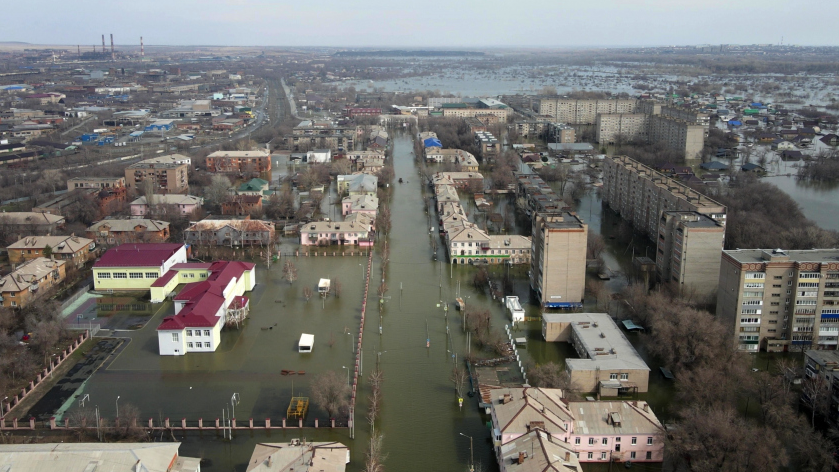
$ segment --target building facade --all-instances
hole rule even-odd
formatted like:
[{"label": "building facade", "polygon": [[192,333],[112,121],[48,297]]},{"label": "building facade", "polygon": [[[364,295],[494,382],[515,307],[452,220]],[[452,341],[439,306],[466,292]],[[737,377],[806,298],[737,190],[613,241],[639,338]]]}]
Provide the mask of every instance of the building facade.
[{"label": "building facade", "polygon": [[163,243],[155,244],[123,244],[107,250],[93,266],[94,289],[105,291],[142,291],[149,290],[152,284],[175,264],[186,262],[187,250],[184,244]]},{"label": "building facade", "polygon": [[182,162],[167,162],[156,159],[152,159],[135,163],[125,168],[125,178],[126,186],[135,190],[144,188],[144,182],[148,180],[152,182],[154,193],[168,194],[173,193],[179,194],[187,191],[189,187],[188,182],[188,174],[189,164]]},{"label": "building facade", "polygon": [[80,267],[90,259],[90,254],[96,247],[94,240],[75,236],[28,236],[7,247],[9,261],[12,265],[43,257],[64,260],[76,267]]},{"label": "building facade", "polygon": [[716,220],[697,212],[665,211],[661,217],[657,241],[656,265],[659,281],[677,284],[679,294],[686,295],[708,296],[717,292],[721,252],[723,247],[725,227]]},{"label": "building facade", "polygon": [[170,235],[168,222],[158,220],[126,218],[107,218],[88,227],[86,231],[86,237],[101,245],[110,245],[132,243],[162,243],[167,241]]},{"label": "building facade", "polygon": [[546,308],[580,308],[584,299],[587,239],[588,227],[575,213],[561,211],[551,212],[532,212],[532,235],[531,266],[529,278],[531,289],[535,291],[540,304]]},{"label": "building facade", "polygon": [[66,273],[66,261],[49,259],[44,257],[39,257],[30,260],[19,266],[13,271],[0,279],[0,306],[14,308],[23,308],[64,280]]},{"label": "building facade", "polygon": [[248,215],[242,219],[217,219],[209,217],[192,225],[184,231],[184,239],[186,243],[200,245],[216,245],[233,247],[250,246],[266,246],[272,243],[275,237],[275,226],[273,222],[260,220],[253,220]]},{"label": "building facade", "polygon": [[717,302],[717,317],[732,328],[735,344],[740,351],[766,350],[771,352],[836,349],[839,340],[839,249],[794,250],[764,249],[723,250],[719,276],[719,286]]},{"label": "building facade", "polygon": [[535,103],[538,114],[551,116],[557,121],[570,124],[595,124],[598,114],[627,113],[636,113],[637,99],[572,99],[556,97],[540,97]]},{"label": "building facade", "polygon": [[270,152],[266,149],[260,149],[251,151],[217,151],[210,154],[206,157],[205,164],[208,172],[233,173],[253,172],[260,173],[270,171],[272,166]]},{"label": "building facade", "polygon": [[125,177],[78,177],[74,178],[68,179],[67,184],[68,191],[72,191],[76,189],[101,189],[125,187]]}]

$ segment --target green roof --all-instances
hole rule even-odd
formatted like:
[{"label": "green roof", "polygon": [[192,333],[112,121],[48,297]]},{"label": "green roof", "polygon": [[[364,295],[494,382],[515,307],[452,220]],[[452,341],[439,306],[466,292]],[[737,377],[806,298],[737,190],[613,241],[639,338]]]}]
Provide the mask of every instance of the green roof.
[{"label": "green roof", "polygon": [[268,185],[269,182],[265,180],[257,178],[250,179],[251,180],[240,185],[239,190],[241,191],[256,190],[260,190],[264,187]]},{"label": "green roof", "polygon": [[442,108],[468,108],[467,104],[463,103],[444,103],[443,105],[442,103]]}]

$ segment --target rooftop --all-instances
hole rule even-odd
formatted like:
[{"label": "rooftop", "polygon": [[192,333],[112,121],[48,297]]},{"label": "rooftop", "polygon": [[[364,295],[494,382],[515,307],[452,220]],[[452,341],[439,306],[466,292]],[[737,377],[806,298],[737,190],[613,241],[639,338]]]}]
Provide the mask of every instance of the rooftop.
[{"label": "rooftop", "polygon": [[198,458],[178,457],[179,442],[169,443],[74,443],[14,444],[0,445],[0,463],[8,467],[1,470],[16,472],[39,472],[48,470],[54,472],[86,472],[97,470],[112,472],[135,472],[139,470],[138,464],[142,465],[143,472],[197,472],[200,468]]},{"label": "rooftop", "polygon": [[501,388],[492,390],[491,404],[501,432],[518,433],[527,433],[536,422],[539,428],[553,434],[565,434],[575,417],[562,400],[563,392],[559,389],[527,388]]},{"label": "rooftop", "polygon": [[[203,202],[203,198],[194,196],[178,194],[154,194],[152,197],[152,203],[156,205],[162,204],[169,205],[201,205]],[[148,200],[146,196],[142,196],[131,202],[131,205],[148,205]]]},{"label": "rooftop", "polygon": [[336,442],[317,442],[309,443],[293,440],[288,443],[260,443],[256,445],[245,472],[279,472],[292,470],[302,472],[344,472],[349,461],[349,451],[346,445]]},{"label": "rooftop", "polygon": [[605,313],[544,313],[543,320],[547,323],[569,323],[573,333],[578,342],[573,343],[582,359],[566,359],[566,366],[572,370],[609,370],[632,369],[650,370],[647,365],[617,326],[611,316]]},{"label": "rooftop", "polygon": [[21,265],[14,271],[0,279],[0,292],[11,292],[16,293],[24,290],[54,270],[67,263],[62,260],[54,260],[42,257],[30,260]]},{"label": "rooftop", "polygon": [[839,261],[839,249],[836,248],[832,249],[791,250],[773,249],[747,249],[725,250],[722,252],[738,262],[743,263],[751,263],[785,261],[796,262],[832,262]]},{"label": "rooftop", "polygon": [[505,470],[509,472],[573,472],[583,470],[574,450],[569,444],[556,439],[542,430],[536,429],[501,446],[501,454],[502,460],[505,464]]},{"label": "rooftop", "polygon": [[95,242],[90,239],[74,236],[28,236],[8,246],[8,249],[43,249],[49,246],[54,254],[72,254],[77,252]]},{"label": "rooftop", "polygon": [[29,224],[34,225],[51,225],[64,223],[65,220],[63,216],[36,212],[2,212],[0,215],[0,223],[6,224],[25,225]]},{"label": "rooftop", "polygon": [[110,249],[94,264],[94,268],[113,267],[159,267],[167,260],[185,246],[183,244],[173,243],[158,243],[144,244],[140,243],[138,244],[123,244]]},{"label": "rooftop", "polygon": [[107,227],[110,232],[122,232],[135,231],[138,226],[145,228],[145,231],[151,231],[153,232],[162,231],[169,227],[169,223],[164,221],[147,219],[121,218],[110,217],[95,223],[86,229],[89,233],[98,231],[102,228]]},{"label": "rooftop", "polygon": [[647,403],[643,401],[597,401],[593,402],[584,401],[580,402],[569,402],[568,407],[574,416],[575,420],[572,434],[591,435],[626,435],[639,434],[654,435],[663,431],[663,427]]}]

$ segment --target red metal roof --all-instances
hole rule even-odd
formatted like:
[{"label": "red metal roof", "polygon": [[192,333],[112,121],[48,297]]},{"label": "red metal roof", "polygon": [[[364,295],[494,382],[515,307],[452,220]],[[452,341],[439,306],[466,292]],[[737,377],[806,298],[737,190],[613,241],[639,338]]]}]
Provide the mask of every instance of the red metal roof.
[{"label": "red metal roof", "polygon": [[172,269],[178,270],[191,269],[209,269],[213,263],[179,263],[172,266]]},{"label": "red metal roof", "polygon": [[124,244],[110,249],[94,264],[94,268],[105,267],[159,267],[180,249],[185,246],[183,244],[169,243],[155,243],[141,244]]},{"label": "red metal roof", "polygon": [[150,287],[163,287],[169,282],[177,275],[177,271],[169,270],[162,276],[157,279]]}]

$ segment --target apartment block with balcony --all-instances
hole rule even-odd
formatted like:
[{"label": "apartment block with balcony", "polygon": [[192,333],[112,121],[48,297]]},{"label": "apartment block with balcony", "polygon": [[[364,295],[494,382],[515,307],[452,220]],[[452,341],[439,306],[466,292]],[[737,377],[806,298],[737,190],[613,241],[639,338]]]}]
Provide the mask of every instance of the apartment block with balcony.
[{"label": "apartment block with balcony", "polygon": [[725,226],[726,214],[725,206],[694,190],[679,181],[625,156],[616,156],[603,159],[603,177],[602,200],[606,203],[623,218],[631,222],[636,229],[646,234],[652,239],[658,238],[661,215],[667,211],[691,211],[705,215]]},{"label": "apartment block with balcony", "polygon": [[829,419],[835,423],[839,423],[839,351],[810,350],[805,352],[804,367],[804,375],[808,378],[813,378],[817,377],[824,380],[823,387],[831,393],[828,401],[830,405],[828,412]]},{"label": "apartment block with balcony", "polygon": [[703,125],[693,123],[680,119],[663,115],[651,115],[649,123],[649,142],[663,145],[668,148],[679,152],[683,152],[686,160],[696,160],[701,158],[701,154],[704,144],[706,129]]},{"label": "apartment block with balcony", "polygon": [[772,249],[723,250],[720,268],[717,307],[717,317],[733,329],[734,341],[739,349],[745,351],[765,350],[770,352],[816,350],[835,350],[839,341],[839,249],[790,250]]},{"label": "apartment block with balcony", "polygon": [[665,211],[661,218],[657,243],[656,264],[659,281],[677,284],[679,293],[686,295],[706,296],[717,292],[720,257],[723,246],[725,227],[710,217],[697,212]]},{"label": "apartment block with balcony", "polygon": [[30,260],[21,265],[17,269],[0,279],[0,306],[9,307],[23,308],[50,289],[64,280],[66,268],[66,260],[55,260],[43,257],[39,257]]},{"label": "apartment block with balcony", "polygon": [[598,114],[625,113],[636,113],[637,99],[573,99],[557,97],[541,97],[535,102],[537,114],[551,116],[558,121],[570,124],[595,124]]},{"label": "apartment block with balcony", "polygon": [[144,188],[145,181],[151,180],[153,187],[153,193],[166,194],[177,193],[175,194],[184,193],[189,189],[188,180],[188,174],[189,164],[182,162],[158,162],[155,160],[146,160],[128,166],[125,170],[125,178],[126,186],[133,189]]},{"label": "apartment block with balcony", "polygon": [[638,141],[647,142],[649,139],[650,115],[638,113],[620,114],[615,113],[611,114],[598,114],[596,118],[596,139],[598,143],[614,143],[618,142],[623,143]]},{"label": "apartment block with balcony", "polygon": [[248,151],[217,151],[208,155],[205,161],[206,168],[208,172],[229,173],[254,172],[259,173],[266,172],[271,170],[271,156],[267,149],[259,149]]}]

